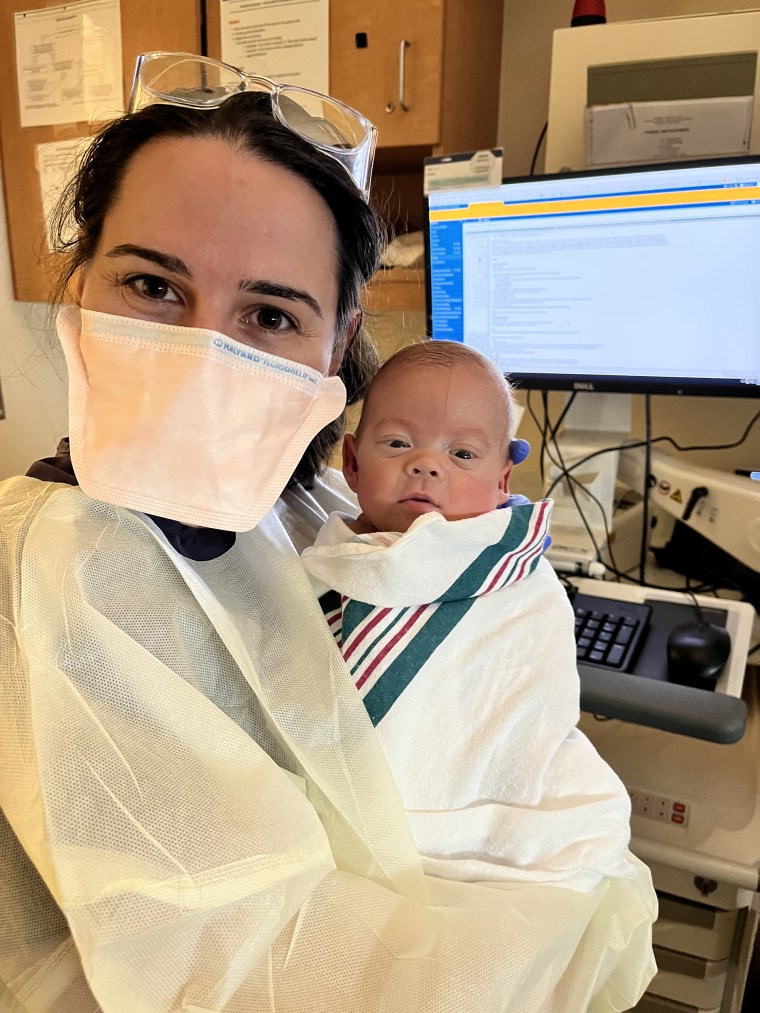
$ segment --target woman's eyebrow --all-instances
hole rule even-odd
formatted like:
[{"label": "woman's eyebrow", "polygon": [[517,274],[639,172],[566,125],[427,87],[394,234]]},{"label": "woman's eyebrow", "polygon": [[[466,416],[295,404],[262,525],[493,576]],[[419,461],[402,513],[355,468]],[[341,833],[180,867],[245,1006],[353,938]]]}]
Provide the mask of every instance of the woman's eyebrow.
[{"label": "woman's eyebrow", "polygon": [[302,302],[309,306],[318,317],[322,320],[322,311],[317,301],[307,292],[283,285],[263,280],[247,280],[241,282],[239,286],[241,290],[252,294],[270,296]]},{"label": "woman's eyebrow", "polygon": [[[187,278],[191,278],[191,272],[188,266],[178,257],[138,245],[126,243],[117,245],[107,252],[107,257],[136,256],[156,264],[166,270]],[[307,292],[288,286],[262,280],[244,280],[239,283],[239,288],[252,294],[270,296],[302,302],[310,307],[317,316],[322,320],[322,311],[317,301]]]},{"label": "woman's eyebrow", "polygon": [[148,248],[132,244],[119,244],[107,252],[106,256],[110,257],[129,256],[136,256],[154,263],[168,271],[188,278],[192,277],[189,267],[178,257]]}]

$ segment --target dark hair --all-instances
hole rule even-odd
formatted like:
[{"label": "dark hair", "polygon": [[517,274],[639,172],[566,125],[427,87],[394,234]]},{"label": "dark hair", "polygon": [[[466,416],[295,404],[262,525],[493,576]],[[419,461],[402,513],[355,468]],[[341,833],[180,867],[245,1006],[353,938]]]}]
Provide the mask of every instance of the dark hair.
[{"label": "dark hair", "polygon": [[[60,302],[73,275],[93,258],[108,213],[117,199],[126,172],[133,156],[150,141],[165,138],[215,137],[271,163],[279,165],[303,178],[324,199],[335,221],[338,249],[338,293],[336,345],[342,343],[360,306],[361,289],[377,269],[383,238],[382,224],[342,166],[274,119],[268,95],[245,93],[231,97],[215,110],[200,110],[157,104],[111,122],[99,133],[85,153],[77,173],[61,197],[54,220],[55,248],[64,259],[53,289],[54,301]],[[349,405],[359,401],[379,363],[373,346],[360,325],[345,355],[338,373],[346,386]],[[328,462],[344,431],[343,415],[320,432],[305,453],[290,481],[309,486]]]}]

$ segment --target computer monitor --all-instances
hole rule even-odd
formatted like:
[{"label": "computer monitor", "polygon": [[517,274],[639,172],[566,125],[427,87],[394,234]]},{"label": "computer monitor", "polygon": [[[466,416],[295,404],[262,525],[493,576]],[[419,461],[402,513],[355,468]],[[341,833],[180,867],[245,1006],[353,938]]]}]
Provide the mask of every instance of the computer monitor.
[{"label": "computer monitor", "polygon": [[427,200],[428,324],[431,337],[464,342],[490,356],[518,387],[533,389],[760,397],[760,155],[741,158],[570,173],[506,180],[498,187],[432,193]]}]

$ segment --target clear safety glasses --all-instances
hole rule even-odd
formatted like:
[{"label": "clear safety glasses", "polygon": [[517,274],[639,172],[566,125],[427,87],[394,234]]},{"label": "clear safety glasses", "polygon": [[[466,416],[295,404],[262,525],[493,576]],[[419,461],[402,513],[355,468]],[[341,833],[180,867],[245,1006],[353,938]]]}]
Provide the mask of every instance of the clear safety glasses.
[{"label": "clear safety glasses", "polygon": [[352,108],[326,95],[298,86],[277,84],[264,77],[248,74],[230,65],[205,57],[182,53],[152,52],[138,55],[128,111],[134,112],[152,104],[168,104],[199,109],[216,108],[232,95],[244,92],[258,92],[270,95],[273,114],[280,123],[341,164],[367,199],[369,190],[377,137],[377,128]]}]

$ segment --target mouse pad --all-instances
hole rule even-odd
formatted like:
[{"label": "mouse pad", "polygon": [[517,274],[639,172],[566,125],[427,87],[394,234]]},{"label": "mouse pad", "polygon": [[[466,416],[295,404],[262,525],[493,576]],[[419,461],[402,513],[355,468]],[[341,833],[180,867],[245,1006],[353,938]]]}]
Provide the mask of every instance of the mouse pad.
[{"label": "mouse pad", "polygon": [[[652,615],[649,628],[631,674],[661,681],[668,681],[667,666],[667,638],[673,627],[682,623],[693,623],[698,621],[697,611],[693,605],[658,600],[644,599],[652,608]],[[703,607],[701,611],[706,621],[722,627],[726,627],[727,613],[724,609],[707,608]],[[713,691],[714,683],[703,686],[706,691]]]}]

